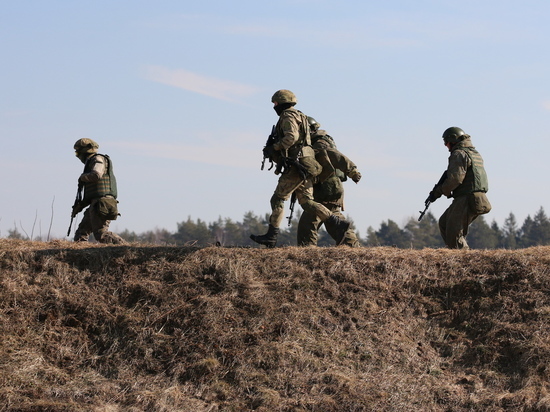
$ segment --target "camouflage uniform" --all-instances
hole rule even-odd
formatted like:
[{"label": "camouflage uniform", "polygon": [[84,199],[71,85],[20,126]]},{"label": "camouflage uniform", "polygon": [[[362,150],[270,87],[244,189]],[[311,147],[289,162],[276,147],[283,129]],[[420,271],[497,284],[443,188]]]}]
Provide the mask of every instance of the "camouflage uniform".
[{"label": "camouflage uniform", "polygon": [[315,153],[311,145],[307,116],[293,107],[296,102],[295,94],[287,90],[279,90],[273,95],[272,100],[275,110],[279,116],[275,129],[276,140],[272,146],[264,148],[264,155],[267,148],[271,151],[270,157],[278,164],[287,164],[281,172],[278,183],[270,202],[272,212],[269,219],[268,232],[264,235],[251,235],[250,238],[256,242],[271,247],[275,247],[280,225],[284,216],[284,202],[289,199],[292,193],[296,193],[296,198],[304,211],[316,216],[323,222],[330,220],[338,230],[338,243],[343,242],[344,235],[349,227],[349,222],[333,213],[327,208],[313,199],[313,187],[312,178],[320,174],[322,166],[315,160]]},{"label": "camouflage uniform", "polygon": [[469,247],[466,241],[469,225],[480,215],[487,213],[492,209],[486,194],[488,190],[488,181],[484,166],[482,157],[473,146],[469,135],[464,134],[462,140],[451,146],[451,153],[447,170],[447,178],[440,184],[436,186],[430,195],[434,200],[443,195],[454,198],[453,202],[442,215],[439,220],[440,233],[447,247],[453,249],[468,249]]},{"label": "camouflage uniform", "polygon": [[[327,155],[329,163],[323,162],[323,171],[333,169],[335,173],[325,179],[321,176],[323,181],[313,184],[314,196],[314,200],[322,204],[339,217],[344,218],[342,212],[344,209],[344,188],[342,182],[347,180],[348,175],[349,176],[358,174],[356,165],[348,158],[339,152],[333,139],[325,130],[316,130],[311,137],[313,149],[318,152],[324,151]],[[317,246],[318,230],[324,224],[317,216],[305,210],[300,218],[298,225],[297,238],[297,242],[298,246]],[[342,243],[351,247],[356,247],[360,246],[359,241],[354,230],[350,228],[346,232]],[[325,223],[325,227],[330,236],[334,239],[336,234],[333,226],[329,223]]]},{"label": "camouflage uniform", "polygon": [[[117,187],[111,160],[107,155],[97,154],[98,145],[90,139],[80,139],[75,145],[76,155],[85,164],[83,173],[79,176],[79,187],[83,186],[84,193],[82,201],[73,209],[73,217],[89,205],[75,233],[74,241],[88,241],[91,232],[99,243],[122,244],[126,243],[121,237],[109,230],[110,221],[116,219],[118,214],[116,196],[117,198]],[[82,147],[82,143],[92,145]]]}]

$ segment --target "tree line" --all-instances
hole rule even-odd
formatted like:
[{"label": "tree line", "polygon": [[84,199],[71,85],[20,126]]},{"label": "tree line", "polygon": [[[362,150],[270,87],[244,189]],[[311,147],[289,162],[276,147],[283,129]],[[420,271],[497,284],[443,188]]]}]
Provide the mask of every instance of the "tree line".
[{"label": "tree line", "polygon": [[[163,245],[189,245],[206,246],[211,245],[249,247],[261,247],[249,238],[250,233],[263,234],[268,223],[269,215],[259,216],[250,211],[243,216],[242,221],[234,221],[229,218],[219,218],[214,222],[209,222],[199,219],[194,220],[190,218],[177,224],[177,229],[174,233],[164,229],[154,229],[142,233],[126,230],[118,234],[127,241]],[[550,221],[542,206],[531,218],[529,214],[520,226],[514,214],[510,213],[501,228],[494,220],[489,225],[483,216],[478,217],[470,226],[467,241],[471,248],[480,249],[495,249],[499,248],[514,249],[543,245],[550,245]],[[420,222],[412,216],[402,228],[394,221],[390,219],[381,223],[377,230],[369,226],[364,238],[357,234],[362,246],[388,246],[417,249],[446,247],[439,233],[438,220],[429,211]],[[295,246],[300,212],[298,212],[287,228],[283,227],[278,238],[278,246]],[[318,246],[334,246],[334,241],[322,227],[319,233]],[[15,227],[9,230],[7,238],[31,240],[26,231],[22,233]],[[39,236],[31,238],[33,240],[44,240]]]},{"label": "tree line", "polygon": [[[128,241],[158,244],[193,245],[211,245],[253,247],[260,246],[248,238],[251,233],[258,234],[265,232],[269,215],[260,216],[248,211],[240,222],[220,217],[217,221],[208,223],[200,219],[194,220],[190,218],[177,224],[177,231],[172,233],[164,229],[157,229],[138,234],[126,230],[118,234]],[[494,220],[489,225],[483,216],[478,217],[470,226],[467,238],[470,248],[483,249],[495,249],[499,248],[514,249],[542,245],[550,245],[550,220],[541,206],[532,218],[529,214],[520,226],[514,214],[510,213],[501,228]],[[438,220],[429,211],[420,222],[412,216],[402,228],[392,220],[383,221],[377,230],[371,227],[367,229],[365,238],[358,236],[362,246],[388,246],[418,249],[428,247],[432,248],[445,247],[439,231]],[[282,228],[278,240],[278,245],[295,246],[299,212],[287,228]],[[318,246],[333,246],[334,242],[325,230],[321,229],[319,233]]]}]

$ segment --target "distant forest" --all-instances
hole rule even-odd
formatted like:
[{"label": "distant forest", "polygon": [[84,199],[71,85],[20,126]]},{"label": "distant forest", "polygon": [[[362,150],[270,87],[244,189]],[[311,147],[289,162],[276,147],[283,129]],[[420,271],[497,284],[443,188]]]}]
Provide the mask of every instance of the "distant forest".
[{"label": "distant forest", "polygon": [[[200,219],[193,220],[189,216],[186,221],[177,223],[177,232],[171,232],[165,229],[154,229],[139,234],[128,230],[119,233],[126,241],[162,245],[191,245],[204,246],[213,245],[247,247],[261,247],[249,238],[249,234],[264,234],[267,229],[269,215],[259,216],[247,211],[240,223],[228,218],[220,218],[216,221],[208,223]],[[474,249],[496,249],[500,248],[515,249],[543,245],[550,245],[550,221],[542,206],[531,218],[530,214],[520,226],[511,212],[501,228],[494,220],[489,225],[483,216],[478,217],[471,225],[467,237],[468,244]],[[402,228],[392,220],[383,221],[377,230],[369,226],[364,237],[358,235],[362,246],[388,246],[417,249],[445,247],[438,229],[438,219],[429,211],[419,223],[413,216]],[[278,246],[296,246],[297,225],[300,215],[298,211],[290,226],[285,227],[288,220],[284,220],[278,240]],[[41,240],[41,238],[19,232],[16,228],[8,230],[7,238]],[[319,233],[318,246],[334,246],[334,241],[322,227]]]},{"label": "distant forest", "polygon": [[[268,215],[262,217],[248,211],[241,222],[236,222],[228,218],[220,218],[214,222],[208,223],[200,219],[192,220],[190,216],[186,221],[177,224],[177,231],[173,233],[163,229],[158,229],[139,234],[126,230],[119,234],[128,241],[158,244],[193,245],[211,245],[260,247],[248,238],[250,234],[262,234],[266,232]],[[512,212],[506,219],[501,227],[494,221],[489,225],[482,215],[471,224],[467,239],[470,247],[478,249],[495,249],[499,248],[514,249],[540,245],[550,245],[550,221],[542,206],[533,217],[529,215],[520,226]],[[420,222],[411,217],[404,227],[400,227],[396,222],[389,220],[382,222],[377,230],[369,226],[365,238],[360,237],[360,241],[363,246],[389,246],[418,249],[428,247],[432,248],[445,247],[438,229],[438,219],[429,211]],[[297,225],[300,214],[298,213],[289,226],[285,227],[287,220],[284,221],[278,240],[278,245],[296,246]],[[334,246],[334,241],[323,228],[319,232],[318,246]]]}]

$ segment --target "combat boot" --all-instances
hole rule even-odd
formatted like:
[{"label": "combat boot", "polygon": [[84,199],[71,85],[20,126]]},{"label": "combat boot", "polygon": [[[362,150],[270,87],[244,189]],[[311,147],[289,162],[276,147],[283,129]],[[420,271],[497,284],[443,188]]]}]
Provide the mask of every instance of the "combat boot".
[{"label": "combat boot", "polygon": [[274,227],[270,223],[267,233],[264,235],[250,235],[250,238],[254,241],[260,244],[267,246],[268,248],[272,248],[276,246],[277,239],[279,232],[279,228]]},{"label": "combat boot", "polygon": [[327,219],[327,223],[334,227],[335,233],[336,238],[335,238],[337,247],[344,242],[346,234],[350,226],[350,222],[333,214]]}]

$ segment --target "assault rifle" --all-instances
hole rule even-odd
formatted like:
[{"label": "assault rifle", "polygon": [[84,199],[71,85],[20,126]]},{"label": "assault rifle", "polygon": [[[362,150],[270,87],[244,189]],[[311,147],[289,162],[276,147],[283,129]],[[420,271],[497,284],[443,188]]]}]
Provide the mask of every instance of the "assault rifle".
[{"label": "assault rifle", "polygon": [[79,206],[82,200],[82,192],[83,184],[79,181],[77,193],[72,209],[70,224],[68,230],[67,235],[69,237],[72,226],[74,218],[78,212],[76,214],[75,212],[75,208],[76,210]]},{"label": "assault rifle", "polygon": [[290,227],[292,223],[293,214],[296,201],[296,192],[294,191],[291,196],[290,205],[290,215],[287,217],[288,221],[288,226]]},{"label": "assault rifle", "polygon": [[[289,163],[294,166],[300,175],[304,182],[308,177],[307,170],[297,159],[285,158],[282,159],[285,161],[285,167],[289,167]],[[296,201],[297,200],[296,191],[294,191],[291,196],[290,205],[290,215],[287,217],[288,221],[288,226],[291,226],[292,222],[293,214]]]},{"label": "assault rifle", "polygon": [[276,127],[277,126],[273,125],[272,130],[269,136],[268,137],[263,149],[263,158],[261,168],[262,171],[264,168],[266,159],[267,159],[271,162],[270,166],[268,170],[272,169],[274,164],[273,157],[273,146],[276,140],[275,134]]},{"label": "assault rifle", "polygon": [[419,211],[420,215],[417,221],[421,221],[423,217],[427,211],[431,203],[433,203],[436,199],[433,198],[432,194],[436,187],[442,184],[447,178],[447,171],[444,171],[441,177],[434,187],[425,201],[425,208],[423,211]]}]

